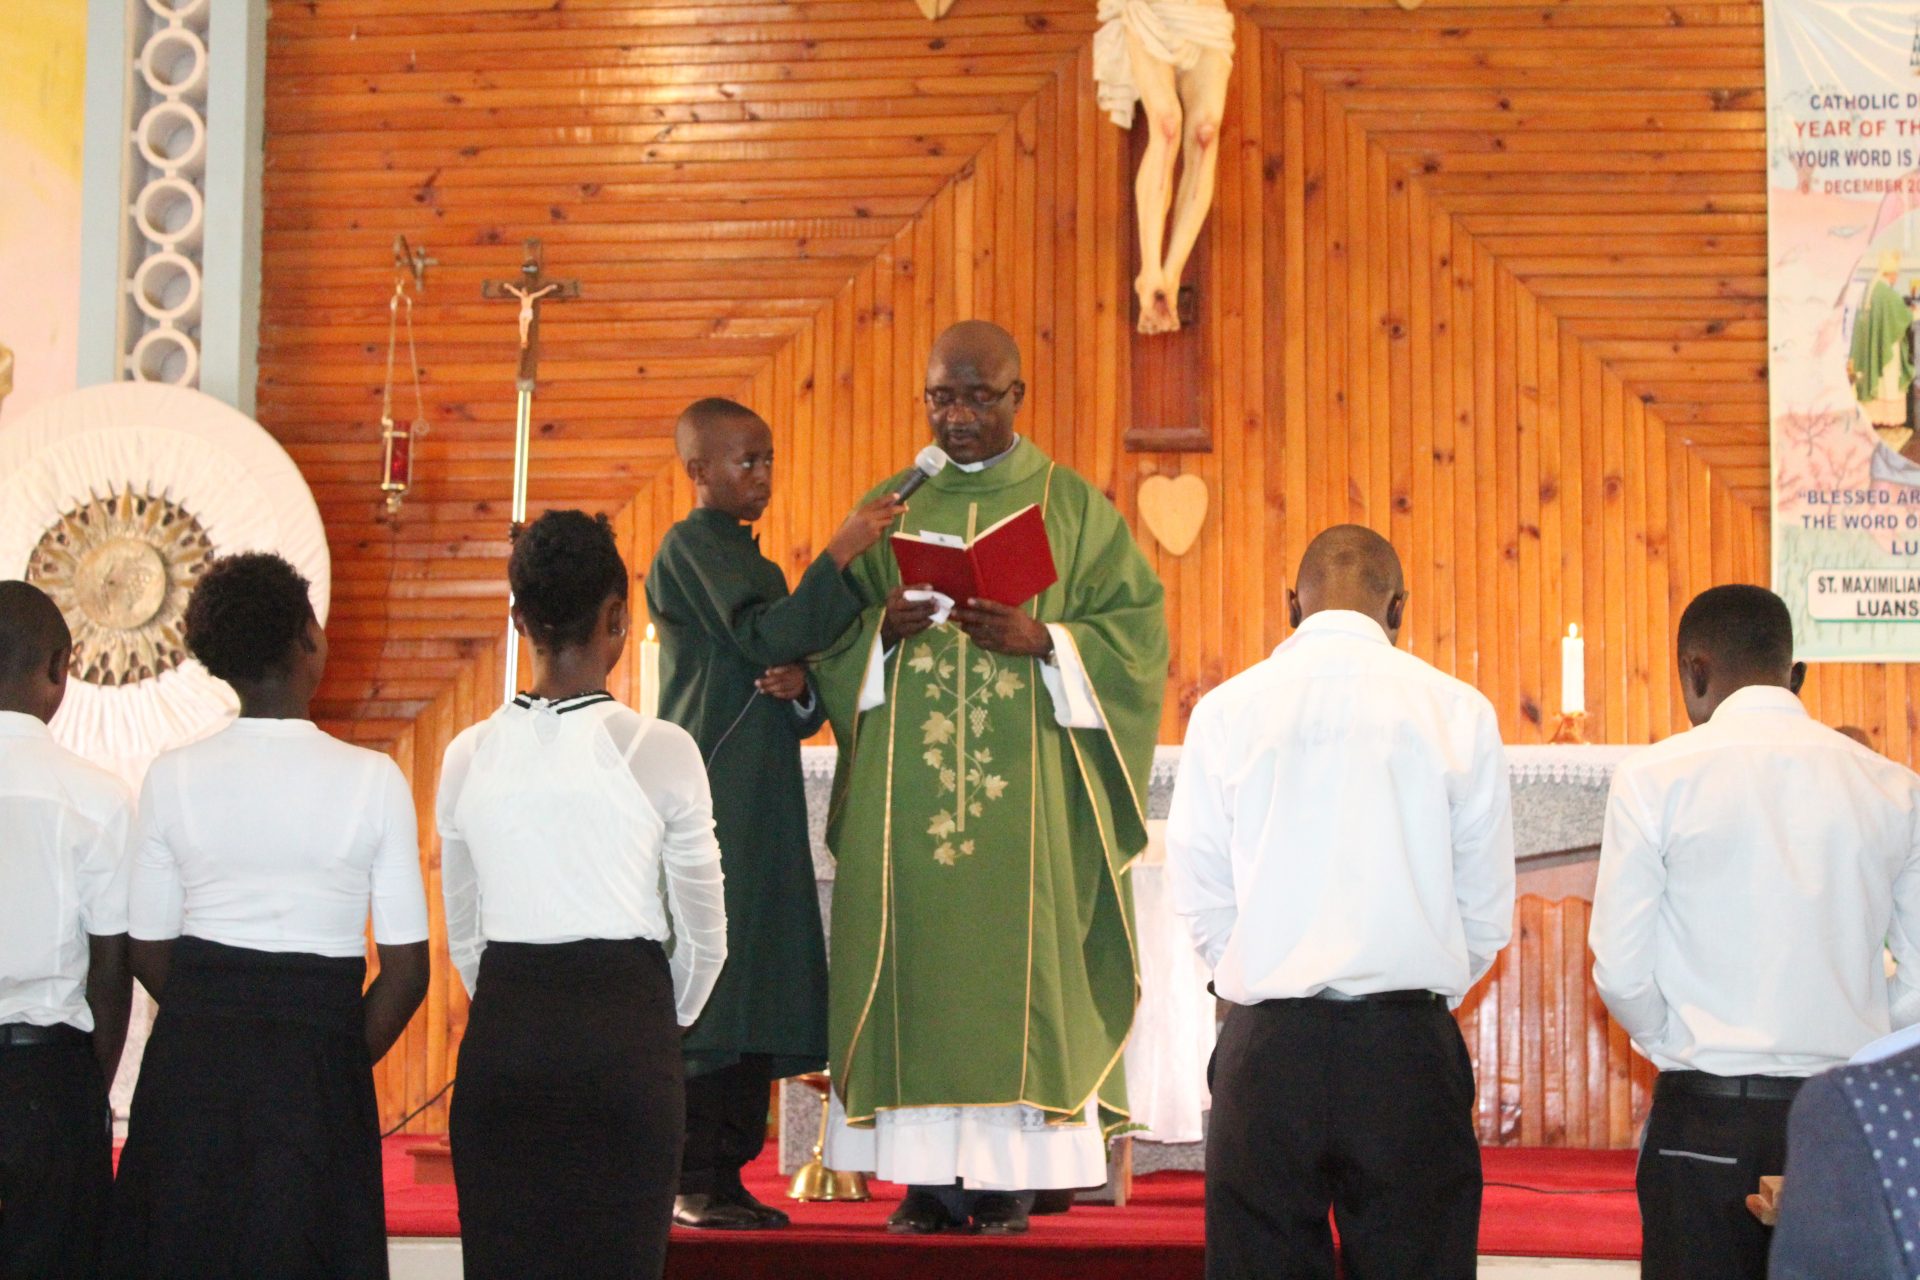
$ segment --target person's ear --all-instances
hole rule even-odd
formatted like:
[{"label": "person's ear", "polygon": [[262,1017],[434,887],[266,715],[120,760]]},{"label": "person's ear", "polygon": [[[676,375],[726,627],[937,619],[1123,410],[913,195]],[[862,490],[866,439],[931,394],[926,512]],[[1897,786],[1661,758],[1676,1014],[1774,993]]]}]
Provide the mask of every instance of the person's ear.
[{"label": "person's ear", "polygon": [[1789,676],[1788,689],[1797,696],[1803,685],[1807,672],[1807,664],[1803,661],[1798,661],[1792,664]]},{"label": "person's ear", "polygon": [[316,617],[311,610],[298,638],[298,642],[302,651],[307,654],[312,654],[318,651],[319,644],[315,637],[315,632],[320,628]]},{"label": "person's ear", "polygon": [[50,656],[46,670],[46,677],[49,684],[58,687],[64,686],[67,677],[72,654],[71,646],[67,645],[59,648]]},{"label": "person's ear", "polygon": [[608,602],[603,621],[604,628],[609,636],[614,639],[624,639],[631,627],[631,613],[628,598],[616,597]]},{"label": "person's ear", "polygon": [[1685,656],[1680,659],[1680,668],[1682,680],[1695,699],[1704,699],[1707,695],[1712,673],[1709,662],[1698,654]]},{"label": "person's ear", "polygon": [[532,638],[522,611],[518,605],[514,605],[510,610],[510,622],[517,633],[531,642]]},{"label": "person's ear", "polygon": [[1389,631],[1397,632],[1402,626],[1406,604],[1408,599],[1408,592],[1402,591],[1393,596],[1387,604],[1386,613],[1387,627]]},{"label": "person's ear", "polygon": [[1303,611],[1297,593],[1294,589],[1288,588],[1286,593],[1288,608],[1289,625],[1294,628],[1298,628],[1303,620]]},{"label": "person's ear", "polygon": [[1021,380],[1016,379],[1012,385],[1010,396],[1011,411],[1017,415],[1023,404],[1026,391],[1026,384]]},{"label": "person's ear", "polygon": [[695,456],[684,460],[683,465],[686,473],[691,481],[697,486],[705,483],[706,477],[706,461],[703,457]]}]

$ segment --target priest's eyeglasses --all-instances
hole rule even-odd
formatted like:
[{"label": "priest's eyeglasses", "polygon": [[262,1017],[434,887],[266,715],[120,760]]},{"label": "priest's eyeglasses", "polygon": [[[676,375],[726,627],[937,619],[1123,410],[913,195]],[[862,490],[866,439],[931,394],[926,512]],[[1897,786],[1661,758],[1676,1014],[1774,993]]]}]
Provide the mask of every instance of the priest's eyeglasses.
[{"label": "priest's eyeglasses", "polygon": [[943,411],[957,406],[983,411],[992,407],[1006,397],[1021,382],[1017,379],[998,390],[984,386],[977,386],[961,391],[948,387],[930,387],[923,390],[923,401],[934,411]]}]

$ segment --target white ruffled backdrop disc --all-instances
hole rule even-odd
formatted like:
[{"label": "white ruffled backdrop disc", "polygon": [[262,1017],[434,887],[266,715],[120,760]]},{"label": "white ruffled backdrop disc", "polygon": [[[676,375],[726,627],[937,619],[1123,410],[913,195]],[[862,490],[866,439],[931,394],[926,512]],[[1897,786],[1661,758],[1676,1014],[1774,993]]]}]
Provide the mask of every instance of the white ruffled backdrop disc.
[{"label": "white ruffled backdrop disc", "polygon": [[[283,556],[309,579],[315,612],[324,624],[330,599],[330,558],[317,506],[297,467],[274,439],[246,415],[197,390],[147,383],[114,383],[49,398],[0,427],[0,578],[22,578],[42,537],[69,511],[112,492],[136,491],[167,498],[197,517],[216,554],[268,550]],[[108,686],[70,678],[65,700],[51,727],[66,747],[121,776],[136,793],[150,763],[163,751],[207,737],[234,718],[238,705],[231,688],[189,658],[180,666],[134,683]],[[151,1017],[151,1003],[140,993],[113,1097],[116,1114],[125,1117]]]}]

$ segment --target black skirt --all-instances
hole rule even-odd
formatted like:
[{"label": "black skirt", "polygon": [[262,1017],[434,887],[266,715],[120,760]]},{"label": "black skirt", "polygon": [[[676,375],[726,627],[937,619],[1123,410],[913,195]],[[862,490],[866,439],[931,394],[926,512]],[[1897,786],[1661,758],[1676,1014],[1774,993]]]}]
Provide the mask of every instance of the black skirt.
[{"label": "black skirt", "polygon": [[450,1119],[452,1159],[460,1209],[465,1274],[468,1279],[649,1280],[662,1274],[684,1128],[684,1088],[676,1010],[668,961],[660,943],[636,939],[544,944],[489,943],[484,953],[459,1059]]},{"label": "black skirt", "polygon": [[292,1280],[383,1280],[388,1274],[378,1117],[362,1009],[363,959],[258,951],[182,937],[173,946],[170,972],[134,1094],[128,1136],[114,1190],[106,1273],[111,1277],[210,1280],[274,1277]]}]

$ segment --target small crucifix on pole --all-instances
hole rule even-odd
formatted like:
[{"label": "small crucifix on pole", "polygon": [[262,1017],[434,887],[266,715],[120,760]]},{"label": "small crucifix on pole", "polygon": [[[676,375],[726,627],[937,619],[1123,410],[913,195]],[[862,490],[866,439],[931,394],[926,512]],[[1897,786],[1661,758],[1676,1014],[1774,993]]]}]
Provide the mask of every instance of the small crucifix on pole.
[{"label": "small crucifix on pole", "polygon": [[[577,280],[548,280],[543,273],[543,242],[531,238],[525,241],[525,256],[518,281],[483,281],[482,296],[488,300],[510,298],[518,302],[518,360],[515,384],[517,394],[515,448],[510,522],[510,532],[515,532],[525,524],[530,451],[531,407],[537,379],[539,352],[539,320],[542,302],[575,299],[581,295]],[[518,635],[509,620],[507,636],[505,695],[509,700],[514,695],[518,669]]]}]

